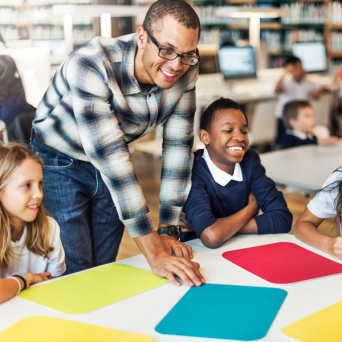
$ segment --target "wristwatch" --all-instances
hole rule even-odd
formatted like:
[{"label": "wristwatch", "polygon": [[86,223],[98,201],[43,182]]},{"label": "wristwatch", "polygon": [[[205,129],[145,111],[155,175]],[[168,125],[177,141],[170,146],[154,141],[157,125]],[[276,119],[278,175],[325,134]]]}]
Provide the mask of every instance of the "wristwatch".
[{"label": "wristwatch", "polygon": [[174,225],[170,225],[170,226],[163,227],[158,229],[158,234],[167,234],[172,237],[173,237],[179,241],[180,241],[180,229],[179,227]]}]

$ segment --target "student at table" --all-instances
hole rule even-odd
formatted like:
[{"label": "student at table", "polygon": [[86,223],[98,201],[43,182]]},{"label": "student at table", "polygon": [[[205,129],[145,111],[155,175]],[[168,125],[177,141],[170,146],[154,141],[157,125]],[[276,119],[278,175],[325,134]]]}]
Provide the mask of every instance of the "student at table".
[{"label": "student at table", "polygon": [[297,238],[306,243],[327,253],[333,257],[338,259],[342,259],[342,236],[330,237],[319,232],[317,228],[326,218],[335,217],[335,229],[339,230],[339,236],[342,231],[342,226],[341,222],[342,216],[342,168],[339,168],[332,173],[327,179],[320,190],[316,194],[308,204],[305,210],[298,219],[293,229],[293,233]]},{"label": "student at table", "polygon": [[276,110],[276,115],[278,119],[278,126],[277,141],[278,143],[285,132],[285,128],[282,121],[282,114],[284,105],[289,102],[295,100],[307,100],[311,97],[318,99],[325,90],[325,88],[308,80],[306,76],[306,73],[302,66],[301,60],[294,56],[289,56],[285,62],[285,72],[276,85],[275,91],[278,96],[278,102]]},{"label": "student at table", "polygon": [[[115,261],[125,225],[145,256],[155,274],[166,277],[176,285],[182,285],[174,276],[179,276],[188,286],[201,285],[204,280],[198,269],[199,265],[191,261],[192,249],[171,236],[174,231],[170,225],[179,225],[179,217],[190,189],[192,160],[193,126],[195,107],[195,86],[198,76],[198,65],[199,59],[197,48],[200,35],[200,21],[193,8],[183,0],[159,0],[152,5],[146,15],[143,25],[127,43],[119,39],[96,37],[81,47],[62,64],[38,107],[33,125],[34,131],[30,148],[44,160],[45,195],[43,204],[61,226],[61,236],[66,254],[67,272],[71,273]],[[129,154],[128,144],[145,135],[163,123],[163,162],[162,166],[158,234],[133,168]]]},{"label": "student at table", "polygon": [[10,56],[4,55],[0,55],[0,121],[5,125],[3,126],[8,127],[19,114],[35,111],[35,107],[26,102],[25,94],[22,82],[15,62]]},{"label": "student at table", "polygon": [[[236,102],[229,99],[221,98],[210,105],[204,112],[201,118],[200,129],[200,139],[205,145],[205,149],[196,151],[192,179],[192,187],[187,201],[184,208],[185,218],[196,232],[181,233],[183,241],[199,237],[205,246],[216,249],[236,233],[252,233],[263,234],[286,233],[291,229],[292,217],[282,193],[277,190],[274,182],[266,176],[265,171],[256,152],[248,148],[248,121],[246,115]],[[263,213],[258,215],[260,208]]]},{"label": "student at table", "polygon": [[32,285],[61,275],[66,271],[64,250],[60,238],[60,230],[56,221],[47,215],[41,203],[43,196],[43,183],[42,160],[25,147],[15,143],[0,146],[0,229],[0,304]]},{"label": "student at table", "polygon": [[313,132],[316,125],[312,107],[308,101],[291,101],[284,106],[282,119],[286,130],[280,140],[280,144],[281,148],[288,148],[306,145],[317,145],[318,143],[325,144],[331,144],[340,140],[336,137],[331,137],[323,139],[319,139],[315,136]]}]

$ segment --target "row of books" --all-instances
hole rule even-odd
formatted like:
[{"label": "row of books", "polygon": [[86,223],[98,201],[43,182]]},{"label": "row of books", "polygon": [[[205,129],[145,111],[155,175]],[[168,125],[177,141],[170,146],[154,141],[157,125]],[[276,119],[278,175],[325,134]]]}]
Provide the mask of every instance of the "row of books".
[{"label": "row of books", "polygon": [[330,49],[333,51],[342,51],[342,32],[334,31],[333,30],[330,34],[330,43],[331,41]]},{"label": "row of books", "polygon": [[328,22],[335,23],[342,23],[342,5],[340,1],[332,1],[334,2],[329,2],[328,5],[327,14]]},{"label": "row of books", "polygon": [[230,42],[234,44],[239,40],[244,39],[244,31],[240,30],[220,30],[217,28],[213,28],[211,29],[202,29],[199,44],[218,44],[220,45],[225,43],[226,42]]},{"label": "row of books", "polygon": [[[216,6],[206,6],[200,5],[198,6],[194,6],[194,8],[196,12],[200,19],[202,25],[210,25],[214,24],[221,25],[231,23],[248,23],[248,19],[246,18],[238,18],[220,17],[216,15],[216,9],[223,6],[218,5]],[[239,7],[248,8],[252,6],[248,5],[242,5],[244,6],[239,6]]]},{"label": "row of books", "polygon": [[0,0],[0,6],[19,6],[23,5],[34,6],[48,6],[55,5],[74,4],[79,4],[77,5],[84,4],[91,4],[93,0],[25,0]]},{"label": "row of books", "polygon": [[288,10],[288,16],[281,16],[281,23],[286,24],[296,24],[300,23],[317,24],[325,24],[325,4],[323,3],[294,2],[294,3],[285,4],[281,4],[281,8]]},{"label": "row of books", "polygon": [[324,37],[322,32],[315,30],[308,30],[302,29],[298,30],[285,31],[284,33],[278,31],[273,31],[265,30],[261,31],[261,39],[267,41],[269,50],[286,51],[291,51],[292,45],[298,42],[323,42]]},{"label": "row of books", "polygon": [[[50,28],[44,27],[36,27],[28,29],[26,28],[16,28],[4,26],[0,28],[0,32],[6,41],[7,40],[29,39],[36,40],[64,40],[64,33],[63,28],[58,28],[54,27]],[[74,28],[73,33],[74,44],[80,44],[85,42],[93,38],[93,29]]]},{"label": "row of books", "polygon": [[[42,25],[63,25],[63,17],[49,17],[49,10],[44,8],[34,8],[29,11],[23,8],[18,9],[10,8],[0,8],[0,25],[6,25],[10,24],[17,25],[23,24]],[[79,25],[92,25],[92,18],[80,17],[73,17],[73,23]]]}]

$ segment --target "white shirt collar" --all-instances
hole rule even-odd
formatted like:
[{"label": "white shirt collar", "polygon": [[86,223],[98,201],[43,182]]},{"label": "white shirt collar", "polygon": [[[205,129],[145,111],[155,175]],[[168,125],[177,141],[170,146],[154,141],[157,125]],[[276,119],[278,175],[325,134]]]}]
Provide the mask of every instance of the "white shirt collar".
[{"label": "white shirt collar", "polygon": [[297,131],[289,130],[287,128],[286,133],[289,134],[290,134],[302,140],[305,140],[309,138],[309,139],[313,139],[313,134],[311,133],[306,133]]},{"label": "white shirt collar", "polygon": [[203,157],[206,162],[211,173],[216,183],[217,183],[222,186],[226,186],[231,180],[234,180],[239,182],[243,181],[243,178],[240,163],[236,163],[235,166],[233,175],[231,175],[222,170],[215,165],[212,161],[206,148],[204,148],[204,152],[202,157]]}]

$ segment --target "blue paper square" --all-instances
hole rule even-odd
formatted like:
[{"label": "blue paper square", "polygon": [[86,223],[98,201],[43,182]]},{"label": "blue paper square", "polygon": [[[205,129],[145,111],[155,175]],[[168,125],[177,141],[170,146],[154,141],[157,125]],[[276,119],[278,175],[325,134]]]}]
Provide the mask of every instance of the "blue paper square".
[{"label": "blue paper square", "polygon": [[283,302],[288,293],[284,290],[275,288],[240,286],[212,284],[205,284],[200,287],[194,287],[189,290],[154,329],[158,332],[164,334],[208,338],[228,339],[249,341],[263,338],[267,333]]}]

